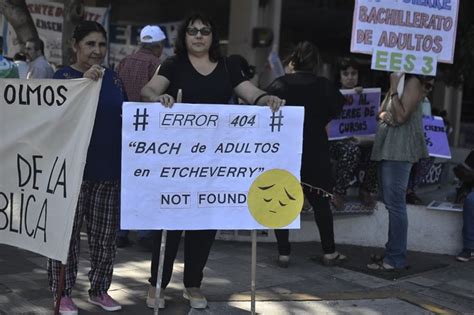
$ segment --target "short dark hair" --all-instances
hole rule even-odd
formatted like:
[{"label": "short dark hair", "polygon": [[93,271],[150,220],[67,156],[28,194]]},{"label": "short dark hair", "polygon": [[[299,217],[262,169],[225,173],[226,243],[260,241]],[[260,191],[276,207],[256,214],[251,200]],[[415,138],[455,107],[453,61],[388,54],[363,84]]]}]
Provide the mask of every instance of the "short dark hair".
[{"label": "short dark hair", "polygon": [[107,41],[107,33],[103,26],[100,24],[96,22],[92,21],[81,21],[76,27],[73,33],[73,40],[74,38],[77,44],[79,42],[88,35],[93,32],[98,32],[102,34]]},{"label": "short dark hair", "polygon": [[33,43],[33,48],[34,46],[35,51],[40,50],[43,55],[44,55],[44,42],[39,38],[32,38],[26,41],[29,42]]},{"label": "short dark hair", "polygon": [[293,62],[294,70],[299,71],[308,71],[315,72],[319,62],[319,51],[317,47],[312,43],[308,41],[302,41],[304,42],[299,42],[289,57],[285,58],[284,65],[288,65],[288,64]]},{"label": "short dark hair", "polygon": [[419,80],[422,84],[429,81],[434,80],[435,80],[435,76],[423,75],[419,74],[407,73],[406,72],[405,77],[406,80],[412,77],[414,77]]},{"label": "short dark hair", "polygon": [[435,76],[425,75],[421,75],[421,80],[424,82],[435,80],[436,77]]},{"label": "short dark hair", "polygon": [[142,48],[148,49],[150,50],[156,47],[164,47],[164,42],[162,41],[158,41],[160,42],[146,43],[142,43],[140,44]]},{"label": "short dark hair", "polygon": [[337,64],[337,71],[335,75],[336,77],[336,85],[340,87],[341,85],[341,72],[347,70],[351,67],[357,71],[359,72],[360,68],[360,65],[354,58],[350,57],[346,57],[341,59],[340,59],[338,63]]},{"label": "short dark hair", "polygon": [[175,44],[175,52],[178,57],[182,58],[187,56],[187,50],[185,41],[186,35],[186,30],[188,26],[196,21],[201,21],[205,25],[211,28],[212,34],[212,40],[211,45],[209,51],[209,57],[211,61],[215,62],[219,60],[222,55],[220,50],[219,43],[218,30],[216,24],[208,17],[201,13],[194,13],[187,18],[178,29],[178,33]]},{"label": "short dark hair", "polygon": [[359,70],[360,66],[360,65],[355,59],[350,57],[346,57],[346,58],[341,59],[338,64],[338,72],[347,70],[347,69],[351,67],[355,69],[355,70]]}]

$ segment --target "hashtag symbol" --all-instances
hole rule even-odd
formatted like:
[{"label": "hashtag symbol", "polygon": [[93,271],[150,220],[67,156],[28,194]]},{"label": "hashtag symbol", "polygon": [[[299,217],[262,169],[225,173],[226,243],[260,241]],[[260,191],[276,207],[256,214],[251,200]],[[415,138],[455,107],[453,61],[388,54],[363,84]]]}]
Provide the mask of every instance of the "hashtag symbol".
[{"label": "hashtag symbol", "polygon": [[268,125],[271,127],[271,131],[274,132],[276,126],[277,127],[278,127],[277,131],[280,132],[280,127],[283,126],[282,120],[284,117],[281,110],[280,110],[277,116],[273,111],[271,118],[271,123]]},{"label": "hashtag symbol", "polygon": [[143,132],[145,129],[145,127],[148,123],[146,118],[150,116],[147,113],[147,108],[144,108],[143,114],[140,113],[140,109],[138,107],[136,110],[136,114],[134,115],[135,121],[133,124],[135,127],[135,131],[138,131],[139,126],[141,126]]}]

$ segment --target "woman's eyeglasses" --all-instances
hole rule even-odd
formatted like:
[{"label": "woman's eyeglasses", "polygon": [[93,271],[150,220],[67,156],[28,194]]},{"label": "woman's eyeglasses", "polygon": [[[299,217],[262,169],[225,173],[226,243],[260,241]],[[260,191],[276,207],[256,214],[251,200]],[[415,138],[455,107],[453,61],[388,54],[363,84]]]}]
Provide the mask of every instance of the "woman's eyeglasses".
[{"label": "woman's eyeglasses", "polygon": [[424,83],[424,88],[427,90],[432,90],[434,87],[435,86],[431,83],[428,82]]},{"label": "woman's eyeglasses", "polygon": [[189,27],[187,28],[186,29],[186,33],[191,36],[193,36],[197,35],[198,32],[200,32],[202,36],[207,36],[211,34],[212,32],[211,28],[207,27],[204,27],[200,29],[193,27]]}]

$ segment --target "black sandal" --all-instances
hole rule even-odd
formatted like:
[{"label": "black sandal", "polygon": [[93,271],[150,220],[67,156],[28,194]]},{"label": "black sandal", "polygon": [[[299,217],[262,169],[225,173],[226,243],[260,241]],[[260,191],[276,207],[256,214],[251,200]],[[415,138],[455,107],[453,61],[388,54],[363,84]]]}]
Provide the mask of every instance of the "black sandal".
[{"label": "black sandal", "polygon": [[406,266],[400,268],[394,267],[386,263],[382,260],[375,262],[368,264],[367,263],[367,268],[373,270],[382,271],[395,272],[393,271],[400,272],[401,272],[409,270],[411,266],[410,265],[406,265]]},{"label": "black sandal", "polygon": [[383,262],[383,260],[381,261],[376,262],[368,264],[367,263],[367,268],[372,270],[383,271],[387,271],[391,272],[396,270],[398,269],[388,264]]},{"label": "black sandal", "polygon": [[323,256],[321,259],[321,263],[325,266],[334,266],[338,265],[343,262],[347,259],[347,257],[339,253],[333,258],[327,258]]},{"label": "black sandal", "polygon": [[385,258],[384,254],[371,254],[370,256],[370,260],[375,263],[383,261],[384,257]]}]

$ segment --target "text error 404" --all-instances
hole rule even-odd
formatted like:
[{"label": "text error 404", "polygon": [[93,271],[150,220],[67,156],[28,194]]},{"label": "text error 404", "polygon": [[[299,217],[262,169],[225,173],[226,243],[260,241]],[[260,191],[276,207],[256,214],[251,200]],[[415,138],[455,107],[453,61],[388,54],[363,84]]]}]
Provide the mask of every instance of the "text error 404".
[{"label": "text error 404", "polygon": [[[181,112],[175,113],[165,113],[161,112],[159,115],[159,128],[203,128],[214,129],[219,127],[220,120],[225,121],[226,125],[231,128],[258,128],[260,120],[259,115],[255,114],[248,114],[232,113],[227,116],[226,114],[224,120],[218,113],[185,113]],[[148,124],[149,114],[146,108],[137,108],[134,117],[136,119],[135,123],[140,125],[144,124]],[[271,119],[271,115],[269,115],[269,119]]]}]

